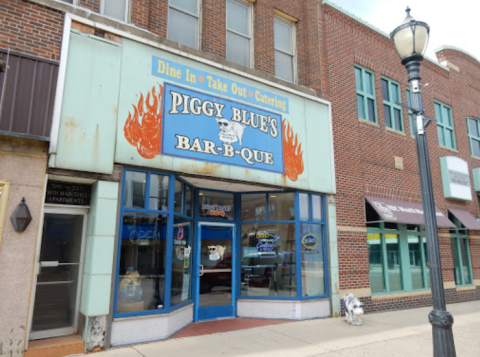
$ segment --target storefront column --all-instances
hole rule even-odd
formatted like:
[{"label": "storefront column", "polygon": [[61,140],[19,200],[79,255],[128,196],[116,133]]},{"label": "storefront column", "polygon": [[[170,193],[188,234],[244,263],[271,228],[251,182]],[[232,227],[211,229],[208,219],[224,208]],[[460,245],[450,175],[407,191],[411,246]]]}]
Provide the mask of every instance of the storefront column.
[{"label": "storefront column", "polygon": [[338,252],[336,218],[336,208],[335,197],[332,195],[326,195],[326,214],[328,245],[330,272],[330,286],[332,317],[339,317],[341,312],[339,284],[339,275]]},{"label": "storefront column", "polygon": [[[115,182],[98,181],[92,188],[91,206],[88,219],[87,239],[86,243],[80,311],[81,315],[80,321],[84,321],[83,332],[83,338],[86,344],[86,352],[91,351],[98,347],[104,347],[107,317],[110,309],[111,284],[113,268],[113,260],[115,245],[115,233],[117,216],[118,194],[119,184]],[[81,325],[79,329],[81,333]]]}]

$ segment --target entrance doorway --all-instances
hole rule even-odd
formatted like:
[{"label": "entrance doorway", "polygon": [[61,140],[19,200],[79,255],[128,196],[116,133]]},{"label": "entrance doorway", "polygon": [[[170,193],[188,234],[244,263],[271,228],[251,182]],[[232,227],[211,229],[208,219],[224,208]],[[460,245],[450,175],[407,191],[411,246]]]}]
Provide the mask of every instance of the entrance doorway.
[{"label": "entrance doorway", "polygon": [[235,271],[233,262],[234,250],[235,224],[207,223],[200,223],[198,233],[198,255],[199,273],[197,279],[197,292],[195,317],[195,321],[209,320],[218,318],[235,316],[234,299],[234,281]]},{"label": "entrance doorway", "polygon": [[39,257],[37,261],[37,273],[35,289],[35,298],[29,339],[36,339],[73,334],[77,332],[77,326],[81,277],[83,262],[83,249],[86,224],[87,210],[83,209],[51,208],[45,208],[42,238]]}]

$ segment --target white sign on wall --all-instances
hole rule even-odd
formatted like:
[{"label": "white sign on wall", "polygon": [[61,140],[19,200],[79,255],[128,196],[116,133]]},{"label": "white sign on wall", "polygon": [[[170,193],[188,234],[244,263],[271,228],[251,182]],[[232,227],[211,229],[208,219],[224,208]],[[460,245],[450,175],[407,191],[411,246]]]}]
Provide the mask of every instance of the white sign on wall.
[{"label": "white sign on wall", "polygon": [[440,158],[443,185],[445,198],[449,198],[461,200],[472,200],[471,187],[467,162],[457,157],[450,156]]}]

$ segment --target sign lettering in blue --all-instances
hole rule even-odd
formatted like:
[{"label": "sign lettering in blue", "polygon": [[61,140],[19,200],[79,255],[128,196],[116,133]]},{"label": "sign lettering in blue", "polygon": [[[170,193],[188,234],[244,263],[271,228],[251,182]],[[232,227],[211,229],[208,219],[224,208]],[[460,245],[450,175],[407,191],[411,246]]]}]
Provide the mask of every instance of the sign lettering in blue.
[{"label": "sign lettering in blue", "polygon": [[153,55],[152,62],[152,75],[172,80],[178,83],[190,86],[236,99],[240,99],[247,102],[269,108],[284,113],[289,113],[289,103],[288,98],[278,95],[238,82],[233,81],[219,76],[174,62],[166,60]]},{"label": "sign lettering in blue", "polygon": [[162,121],[162,154],[167,155],[220,163],[270,171],[284,174],[282,127],[282,120],[280,115],[240,103],[216,97],[167,83],[164,84],[164,99]]}]

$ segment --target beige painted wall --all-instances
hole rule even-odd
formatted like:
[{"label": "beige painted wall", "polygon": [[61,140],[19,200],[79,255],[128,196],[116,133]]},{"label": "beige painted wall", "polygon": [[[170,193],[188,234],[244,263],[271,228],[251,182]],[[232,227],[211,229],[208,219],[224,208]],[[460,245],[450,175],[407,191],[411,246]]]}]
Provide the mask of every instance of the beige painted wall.
[{"label": "beige painted wall", "polygon": [[[47,158],[48,143],[16,138],[5,136],[0,136],[0,181],[10,181],[5,221],[0,248],[0,356],[23,356],[25,342],[34,259],[37,242],[38,230],[43,197]],[[9,218],[21,200],[24,196],[33,219],[25,232],[19,233],[15,232]]]}]

